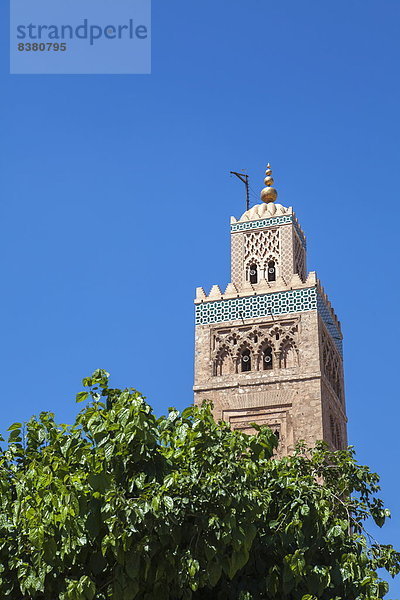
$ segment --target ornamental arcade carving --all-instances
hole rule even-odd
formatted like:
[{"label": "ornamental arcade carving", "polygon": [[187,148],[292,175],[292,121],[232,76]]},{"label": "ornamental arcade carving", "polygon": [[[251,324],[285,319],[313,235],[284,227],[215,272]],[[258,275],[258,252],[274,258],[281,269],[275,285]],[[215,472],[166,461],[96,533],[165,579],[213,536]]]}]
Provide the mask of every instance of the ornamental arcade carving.
[{"label": "ornamental arcade carving", "polygon": [[213,371],[215,376],[220,375],[227,375],[235,373],[257,371],[273,371],[277,369],[295,367],[299,366],[299,356],[297,344],[298,320],[291,320],[265,325],[258,325],[219,329],[213,334],[213,342],[212,357],[214,367]]},{"label": "ornamental arcade carving", "polygon": [[340,402],[343,402],[343,387],[342,374],[343,370],[339,353],[331,339],[330,335],[326,332],[324,328],[321,328],[321,340],[322,362],[323,371],[328,381]]}]

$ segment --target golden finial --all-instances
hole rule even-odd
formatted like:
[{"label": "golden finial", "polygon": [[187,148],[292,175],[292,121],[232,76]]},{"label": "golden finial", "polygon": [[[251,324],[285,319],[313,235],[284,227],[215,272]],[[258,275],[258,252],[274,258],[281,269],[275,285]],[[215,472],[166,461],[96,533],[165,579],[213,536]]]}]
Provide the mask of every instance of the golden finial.
[{"label": "golden finial", "polygon": [[269,162],[266,169],[264,183],[266,187],[263,188],[261,192],[261,200],[266,203],[275,202],[277,195],[277,190],[273,187],[274,181],[272,174],[272,170]]}]

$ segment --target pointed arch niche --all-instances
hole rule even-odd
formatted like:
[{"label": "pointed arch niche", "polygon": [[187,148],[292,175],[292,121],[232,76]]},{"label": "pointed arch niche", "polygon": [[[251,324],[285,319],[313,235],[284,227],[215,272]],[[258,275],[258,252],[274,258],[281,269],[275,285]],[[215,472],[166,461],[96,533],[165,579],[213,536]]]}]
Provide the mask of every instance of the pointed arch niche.
[{"label": "pointed arch niche", "polygon": [[274,367],[273,349],[271,345],[267,343],[262,347],[260,355],[259,366],[259,370],[272,370]]},{"label": "pointed arch niche", "polygon": [[251,371],[251,353],[249,348],[245,347],[241,352],[240,357],[240,372],[247,372]]},{"label": "pointed arch niche", "polygon": [[235,367],[232,355],[227,349],[222,349],[215,360],[214,365],[214,375],[224,375],[233,374],[235,371]]},{"label": "pointed arch niche", "polygon": [[280,358],[280,368],[290,368],[298,366],[298,356],[297,349],[293,340],[288,339],[283,342],[281,347]]}]

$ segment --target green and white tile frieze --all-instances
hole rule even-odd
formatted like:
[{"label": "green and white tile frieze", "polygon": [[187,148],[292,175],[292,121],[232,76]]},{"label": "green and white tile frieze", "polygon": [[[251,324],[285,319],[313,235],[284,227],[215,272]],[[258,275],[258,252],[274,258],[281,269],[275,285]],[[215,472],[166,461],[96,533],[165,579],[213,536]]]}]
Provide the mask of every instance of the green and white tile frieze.
[{"label": "green and white tile frieze", "polygon": [[306,245],[306,241],[303,233],[298,225],[297,221],[293,217],[292,215],[283,215],[285,216],[280,216],[257,220],[240,222],[231,224],[231,233],[234,233],[254,229],[261,229],[267,227],[286,224],[293,223],[294,226],[298,234],[302,244],[305,249]]}]

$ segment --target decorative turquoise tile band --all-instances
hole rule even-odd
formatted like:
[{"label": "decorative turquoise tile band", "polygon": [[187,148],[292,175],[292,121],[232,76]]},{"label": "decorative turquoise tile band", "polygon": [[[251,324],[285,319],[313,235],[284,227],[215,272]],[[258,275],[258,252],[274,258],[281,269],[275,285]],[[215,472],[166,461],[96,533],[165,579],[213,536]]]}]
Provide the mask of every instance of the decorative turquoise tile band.
[{"label": "decorative turquoise tile band", "polygon": [[285,216],[281,216],[257,220],[240,222],[231,224],[231,233],[252,229],[257,229],[275,225],[287,224],[292,222],[292,215],[287,215]]},{"label": "decorative turquoise tile band", "polygon": [[317,309],[323,321],[341,355],[343,358],[343,350],[342,337],[332,317],[331,311],[326,305],[323,299],[319,293],[317,293]]},{"label": "decorative turquoise tile band", "polygon": [[235,223],[231,224],[231,233],[254,229],[260,229],[271,226],[278,225],[293,223],[297,233],[304,248],[306,248],[306,242],[305,237],[298,224],[296,220],[292,215],[283,215],[285,216],[280,216],[257,220]]},{"label": "decorative turquoise tile band", "polygon": [[332,317],[329,309],[315,287],[292,290],[228,299],[200,303],[195,306],[195,319],[196,325],[213,324],[231,321],[275,315],[282,315],[313,310],[318,310],[341,355],[342,355],[342,342],[340,333]]}]

